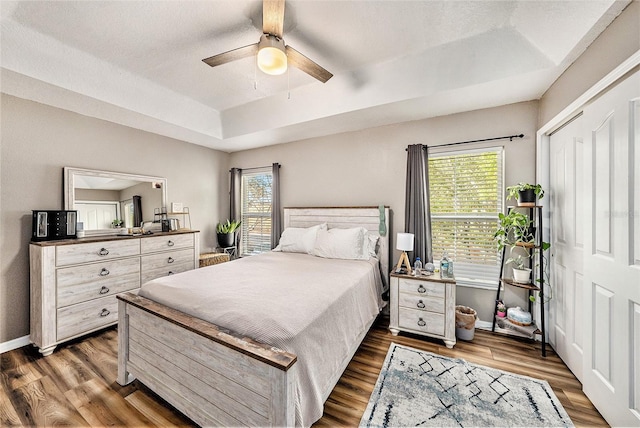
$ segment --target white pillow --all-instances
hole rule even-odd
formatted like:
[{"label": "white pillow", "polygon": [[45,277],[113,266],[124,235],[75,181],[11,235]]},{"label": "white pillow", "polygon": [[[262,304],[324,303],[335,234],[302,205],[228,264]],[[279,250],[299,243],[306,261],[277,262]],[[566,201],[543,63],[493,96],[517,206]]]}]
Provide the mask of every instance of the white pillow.
[{"label": "white pillow", "polygon": [[366,236],[368,237],[367,241],[368,245],[364,245],[363,252],[363,258],[367,259],[367,260],[371,257],[378,258],[377,252],[379,239],[381,237],[366,232]]},{"label": "white pillow", "polygon": [[283,232],[280,239],[279,244],[273,251],[301,253],[311,254],[315,243],[318,230],[326,230],[327,226],[325,223],[306,228],[286,228]]},{"label": "white pillow", "polygon": [[342,259],[369,260],[369,241],[367,237],[366,229],[359,227],[346,229],[334,228],[327,230],[318,230],[315,245],[312,252],[313,255],[325,258]]}]

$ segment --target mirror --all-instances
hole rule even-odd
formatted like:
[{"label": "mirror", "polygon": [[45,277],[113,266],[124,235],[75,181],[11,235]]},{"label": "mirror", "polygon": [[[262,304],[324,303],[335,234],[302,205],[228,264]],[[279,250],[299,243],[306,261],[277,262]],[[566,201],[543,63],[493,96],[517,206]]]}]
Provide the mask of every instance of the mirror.
[{"label": "mirror", "polygon": [[68,167],[64,167],[64,201],[65,209],[78,211],[78,224],[82,223],[82,228],[86,236],[119,234],[125,229],[141,226],[142,222],[155,220],[154,213],[159,211],[166,206],[166,178]]}]

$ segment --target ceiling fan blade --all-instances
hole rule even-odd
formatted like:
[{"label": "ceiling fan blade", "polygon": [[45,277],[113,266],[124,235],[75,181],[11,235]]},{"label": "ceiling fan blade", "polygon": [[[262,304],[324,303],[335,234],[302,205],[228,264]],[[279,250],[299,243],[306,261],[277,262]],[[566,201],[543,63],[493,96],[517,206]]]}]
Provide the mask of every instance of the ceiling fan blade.
[{"label": "ceiling fan blade", "polygon": [[285,48],[288,64],[297,68],[315,78],[323,83],[325,83],[334,75],[288,45]]},{"label": "ceiling fan blade", "polygon": [[202,60],[204,62],[212,67],[213,67],[244,58],[256,55],[258,51],[258,43],[246,46],[222,53]]},{"label": "ceiling fan blade", "polygon": [[263,0],[263,33],[277,36],[279,38],[283,38],[284,11],[285,7],[285,0]]}]

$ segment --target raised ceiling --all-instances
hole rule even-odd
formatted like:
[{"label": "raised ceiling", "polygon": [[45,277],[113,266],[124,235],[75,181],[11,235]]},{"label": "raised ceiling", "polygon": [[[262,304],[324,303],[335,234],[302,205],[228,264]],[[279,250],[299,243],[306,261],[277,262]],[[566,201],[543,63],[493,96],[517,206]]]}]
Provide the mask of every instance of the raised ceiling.
[{"label": "raised ceiling", "polygon": [[136,128],[228,152],[540,98],[545,91],[627,5],[629,0],[461,1],[333,1],[289,0],[285,5],[284,40],[335,75],[324,84],[294,68],[281,76],[269,76],[257,71],[253,57],[212,68],[200,61],[204,58],[259,41],[262,25],[262,2],[257,0],[207,1],[5,1],[0,1],[2,92]]}]

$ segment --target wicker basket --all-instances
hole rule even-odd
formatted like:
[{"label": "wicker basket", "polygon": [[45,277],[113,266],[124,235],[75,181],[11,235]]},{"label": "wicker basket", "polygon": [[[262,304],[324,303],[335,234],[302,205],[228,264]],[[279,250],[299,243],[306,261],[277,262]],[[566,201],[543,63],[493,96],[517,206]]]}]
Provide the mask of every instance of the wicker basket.
[{"label": "wicker basket", "polygon": [[217,264],[225,262],[229,262],[230,258],[229,254],[223,253],[204,253],[200,254],[199,261],[199,266],[200,268]]}]

